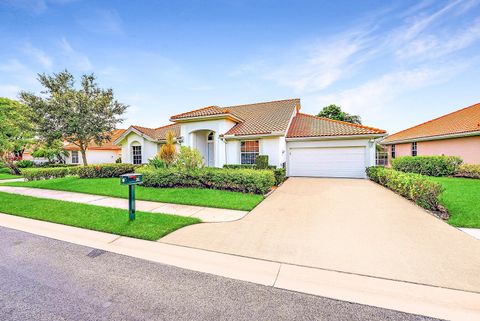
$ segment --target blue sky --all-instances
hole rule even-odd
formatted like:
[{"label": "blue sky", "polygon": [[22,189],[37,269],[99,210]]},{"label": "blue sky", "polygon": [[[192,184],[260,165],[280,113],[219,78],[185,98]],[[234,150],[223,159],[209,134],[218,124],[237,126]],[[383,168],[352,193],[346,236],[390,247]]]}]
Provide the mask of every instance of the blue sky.
[{"label": "blue sky", "polygon": [[39,91],[36,73],[53,73],[66,68],[77,76],[94,71],[101,86],[112,87],[119,100],[130,106],[123,127],[133,124],[156,127],[167,123],[170,115],[210,105],[231,105],[290,98],[302,98],[302,112],[316,114],[323,106],[334,103],[340,105],[348,112],[361,115],[365,124],[386,129],[391,133],[480,101],[480,4],[478,0],[452,1],[241,1],[136,1],[0,0],[0,36],[3,44],[0,50],[0,96],[15,98],[20,90]]}]

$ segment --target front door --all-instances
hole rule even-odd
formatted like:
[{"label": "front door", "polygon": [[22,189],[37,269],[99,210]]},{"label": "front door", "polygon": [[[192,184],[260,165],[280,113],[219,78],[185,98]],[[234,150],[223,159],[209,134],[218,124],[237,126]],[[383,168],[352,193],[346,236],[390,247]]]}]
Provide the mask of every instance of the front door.
[{"label": "front door", "polygon": [[214,145],[213,141],[208,141],[207,146],[207,164],[205,164],[209,167],[213,167],[215,166],[214,155]]}]

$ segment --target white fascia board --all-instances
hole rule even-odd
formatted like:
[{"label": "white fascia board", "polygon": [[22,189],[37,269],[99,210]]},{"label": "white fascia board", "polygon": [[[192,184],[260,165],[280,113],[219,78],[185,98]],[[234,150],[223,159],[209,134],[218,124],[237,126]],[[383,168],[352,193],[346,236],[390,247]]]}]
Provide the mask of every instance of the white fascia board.
[{"label": "white fascia board", "polygon": [[406,143],[417,142],[426,141],[437,140],[441,140],[455,138],[467,137],[476,136],[480,136],[480,131],[473,131],[471,132],[467,132],[452,134],[441,135],[435,136],[431,136],[415,138],[399,140],[397,140],[386,142],[380,142],[381,144],[388,145]]},{"label": "white fascia board", "polygon": [[309,141],[328,140],[341,140],[350,139],[348,140],[355,139],[373,139],[385,136],[387,134],[366,134],[364,135],[354,135],[332,136],[320,136],[306,137],[302,137],[286,138],[287,141]]},{"label": "white fascia board", "polygon": [[187,117],[183,118],[175,119],[170,118],[169,120],[172,122],[180,123],[185,122],[192,122],[208,120],[225,119],[231,119],[237,122],[243,122],[243,120],[231,114],[219,114],[217,115],[199,116],[191,117]]},{"label": "white fascia board", "polygon": [[228,140],[237,140],[250,139],[263,138],[274,137],[285,136],[285,132],[273,132],[269,134],[249,135],[224,135],[223,137]]}]

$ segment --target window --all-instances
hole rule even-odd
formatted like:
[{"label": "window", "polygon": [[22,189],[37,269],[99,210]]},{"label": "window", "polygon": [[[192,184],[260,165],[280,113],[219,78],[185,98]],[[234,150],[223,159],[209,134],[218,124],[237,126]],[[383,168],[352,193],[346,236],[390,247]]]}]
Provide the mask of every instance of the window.
[{"label": "window", "polygon": [[142,157],[141,146],[132,146],[133,164],[142,164]]},{"label": "window", "polygon": [[72,151],[71,154],[71,158],[72,164],[78,164],[79,162],[79,156],[78,151]]},{"label": "window", "polygon": [[210,132],[207,138],[207,141],[213,141],[214,139],[214,132]]},{"label": "window", "polygon": [[259,152],[259,142],[258,140],[256,141],[242,141],[241,144],[241,164],[255,164],[256,158],[258,156]]},{"label": "window", "polygon": [[411,155],[413,156],[417,156],[417,142],[413,142],[411,146]]},{"label": "window", "polygon": [[395,149],[395,144],[392,144],[391,147],[391,158],[394,159],[396,154]]}]

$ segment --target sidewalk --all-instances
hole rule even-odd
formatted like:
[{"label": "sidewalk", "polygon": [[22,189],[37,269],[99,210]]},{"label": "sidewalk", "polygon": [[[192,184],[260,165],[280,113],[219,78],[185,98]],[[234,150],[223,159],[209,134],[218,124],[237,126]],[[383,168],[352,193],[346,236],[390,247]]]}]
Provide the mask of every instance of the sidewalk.
[{"label": "sidewalk", "polygon": [[[166,203],[136,200],[136,210],[139,211],[177,215],[199,218],[204,222],[226,222],[238,220],[244,217],[248,212],[244,211],[205,207]],[[109,197],[98,195],[53,190],[32,188],[3,186],[0,185],[0,192],[3,192],[28,196],[51,199],[109,207],[128,209],[128,199]]]},{"label": "sidewalk", "polygon": [[476,293],[422,285],[313,268],[220,253],[172,245],[159,242],[146,241],[52,223],[39,221],[0,213],[0,226],[19,230],[77,244],[187,269],[284,289],[390,309],[444,319],[457,320],[471,320],[480,319],[480,294]]}]

